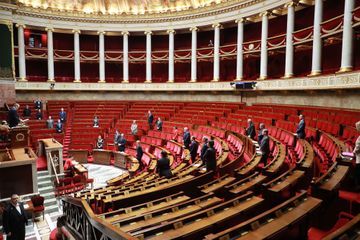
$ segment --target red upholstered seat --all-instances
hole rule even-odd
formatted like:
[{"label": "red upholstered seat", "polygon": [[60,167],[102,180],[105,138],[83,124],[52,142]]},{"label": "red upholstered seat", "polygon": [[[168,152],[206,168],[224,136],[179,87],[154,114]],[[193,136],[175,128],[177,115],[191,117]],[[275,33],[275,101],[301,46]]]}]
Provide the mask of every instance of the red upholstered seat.
[{"label": "red upholstered seat", "polygon": [[34,214],[38,213],[42,213],[43,215],[43,220],[44,218],[44,211],[45,207],[44,206],[44,202],[45,198],[41,196],[35,196],[31,198],[32,204],[33,202],[34,210]]}]

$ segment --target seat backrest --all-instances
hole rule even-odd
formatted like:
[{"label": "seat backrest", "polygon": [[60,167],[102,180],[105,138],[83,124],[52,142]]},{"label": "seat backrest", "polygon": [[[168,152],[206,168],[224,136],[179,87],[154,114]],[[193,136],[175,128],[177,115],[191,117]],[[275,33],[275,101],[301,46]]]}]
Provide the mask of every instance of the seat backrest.
[{"label": "seat backrest", "polygon": [[34,207],[43,205],[44,203],[44,197],[40,196],[33,196],[31,199],[32,204],[33,202]]}]

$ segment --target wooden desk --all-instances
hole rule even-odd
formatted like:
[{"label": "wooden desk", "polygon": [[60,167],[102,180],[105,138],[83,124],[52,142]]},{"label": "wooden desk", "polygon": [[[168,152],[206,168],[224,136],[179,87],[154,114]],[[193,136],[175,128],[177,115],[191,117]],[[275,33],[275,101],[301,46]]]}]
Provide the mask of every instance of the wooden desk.
[{"label": "wooden desk", "polygon": [[94,149],[93,152],[93,163],[95,164],[110,165],[110,160],[112,152],[113,151],[106,150]]},{"label": "wooden desk", "polygon": [[126,164],[128,160],[129,157],[130,159],[130,155],[127,154],[123,152],[119,152],[117,151],[115,152],[114,153],[114,166],[121,168],[126,169]]},{"label": "wooden desk", "polygon": [[39,156],[44,156],[47,160],[47,168],[50,174],[55,174],[52,165],[51,160],[49,156],[50,154],[53,161],[56,172],[59,174],[63,173],[64,169],[63,168],[63,146],[59,142],[52,138],[49,138],[45,139],[39,139],[38,141],[39,145],[38,150]]},{"label": "wooden desk", "polygon": [[80,163],[87,163],[88,157],[88,150],[82,149],[72,149],[68,151],[69,156],[73,157],[74,160]]}]

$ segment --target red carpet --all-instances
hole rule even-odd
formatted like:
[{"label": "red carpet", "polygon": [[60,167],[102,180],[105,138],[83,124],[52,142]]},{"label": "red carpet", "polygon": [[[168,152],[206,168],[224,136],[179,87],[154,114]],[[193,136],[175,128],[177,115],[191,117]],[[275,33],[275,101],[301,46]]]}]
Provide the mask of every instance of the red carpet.
[{"label": "red carpet", "polygon": [[37,169],[39,171],[47,170],[47,161],[45,157],[46,156],[40,156],[42,157],[38,157],[36,161]]}]

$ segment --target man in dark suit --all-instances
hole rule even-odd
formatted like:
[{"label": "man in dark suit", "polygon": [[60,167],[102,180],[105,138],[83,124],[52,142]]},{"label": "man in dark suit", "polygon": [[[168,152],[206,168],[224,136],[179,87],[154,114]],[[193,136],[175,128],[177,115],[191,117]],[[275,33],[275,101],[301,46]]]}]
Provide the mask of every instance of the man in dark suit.
[{"label": "man in dark suit", "polygon": [[300,122],[299,122],[296,132],[298,138],[303,139],[304,139],[306,135],[305,130],[306,125],[305,122],[304,117],[303,115],[299,115]]},{"label": "man in dark suit", "polygon": [[213,171],[213,174],[217,173],[216,172],[217,167],[216,158],[216,151],[214,148],[214,141],[212,140],[211,139],[208,143],[208,148],[205,153],[204,156],[204,158],[206,166],[206,170],[209,171]]},{"label": "man in dark suit", "polygon": [[248,119],[248,126],[246,130],[246,135],[252,139],[254,139],[255,135],[256,135],[255,128],[255,127],[251,119]]},{"label": "man in dark suit", "polygon": [[202,161],[203,166],[205,163],[204,154],[205,156],[206,151],[208,148],[208,141],[207,137],[203,137],[203,145],[202,145],[200,157]]},{"label": "man in dark suit", "polygon": [[61,111],[59,113],[59,117],[62,123],[66,122],[67,115],[65,111],[64,112],[64,108],[61,108]]},{"label": "man in dark suit", "polygon": [[195,162],[197,154],[198,148],[198,144],[195,137],[193,135],[191,138],[190,150],[190,154],[192,162],[193,163]]},{"label": "man in dark suit", "polygon": [[167,156],[167,152],[165,151],[161,151],[161,157],[158,161],[157,159],[157,167],[156,171],[159,175],[161,177],[163,176],[167,178],[171,178],[172,177],[172,173],[170,167],[170,161],[168,157]]},{"label": "man in dark suit", "polygon": [[18,125],[21,121],[21,120],[18,115],[17,110],[19,109],[20,105],[16,103],[10,108],[10,109],[8,113],[8,121],[9,127],[14,127]]},{"label": "man in dark suit", "polygon": [[38,109],[36,110],[41,109],[42,109],[42,102],[38,97],[38,99],[34,101],[35,109]]},{"label": "man in dark suit", "polygon": [[190,149],[189,148],[191,142],[191,138],[189,129],[186,126],[184,129],[183,138],[183,142],[186,149]]},{"label": "man in dark suit", "polygon": [[150,110],[148,112],[148,120],[149,128],[152,129],[153,128],[153,124],[154,118]]},{"label": "man in dark suit", "polygon": [[63,127],[62,123],[60,119],[58,119],[56,126],[56,132],[58,133],[62,133],[63,129]]},{"label": "man in dark suit", "polygon": [[143,154],[143,150],[139,140],[137,140],[136,143],[136,159],[138,160],[140,168],[139,168],[140,170],[144,169],[144,166],[142,160],[141,161]]},{"label": "man in dark suit", "polygon": [[23,111],[23,117],[26,118],[30,118],[31,116],[31,110],[28,105],[26,105]]},{"label": "man in dark suit", "polygon": [[156,127],[158,131],[162,131],[162,129],[163,121],[162,123],[160,116],[156,122]]},{"label": "man in dark suit", "polygon": [[125,152],[126,140],[123,133],[121,133],[119,137],[117,142],[118,146],[118,151],[123,152]]},{"label": "man in dark suit", "polygon": [[27,224],[27,220],[23,204],[19,202],[19,196],[15,194],[14,193],[11,197],[10,203],[9,205],[3,214],[3,222],[4,232],[7,236],[7,239],[12,240],[24,240],[25,238],[25,225]]},{"label": "man in dark suit", "polygon": [[265,129],[263,131],[263,137],[260,145],[260,149],[262,154],[260,162],[262,162],[264,167],[265,166],[267,165],[267,160],[270,153],[270,144],[269,140],[270,140],[268,135],[268,131],[269,130]]},{"label": "man in dark suit", "polygon": [[42,111],[41,113],[41,109],[38,109],[36,113],[36,120],[42,120],[43,116]]}]

